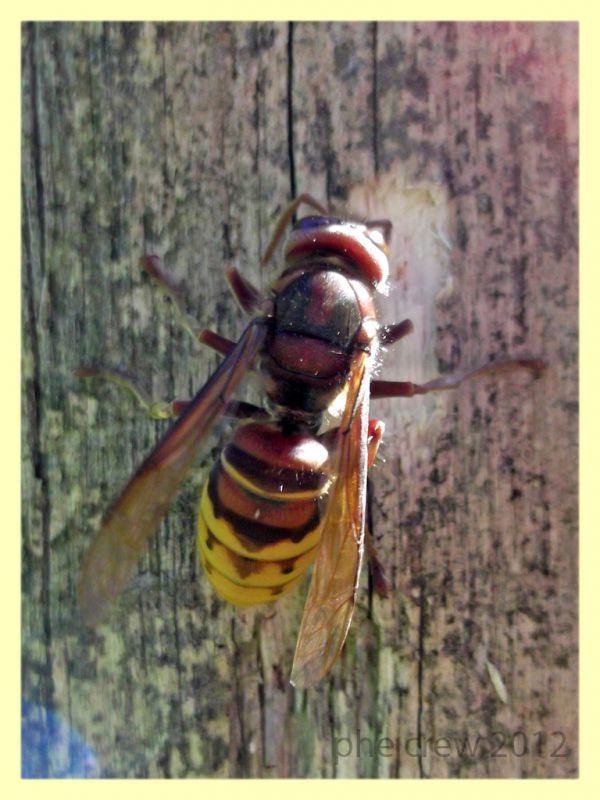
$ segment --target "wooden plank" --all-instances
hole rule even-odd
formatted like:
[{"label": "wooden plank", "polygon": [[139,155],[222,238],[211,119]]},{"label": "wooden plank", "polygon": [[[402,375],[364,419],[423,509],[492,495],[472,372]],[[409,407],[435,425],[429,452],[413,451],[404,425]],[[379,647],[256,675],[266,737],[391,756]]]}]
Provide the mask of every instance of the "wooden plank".
[{"label": "wooden plank", "polygon": [[[264,777],[575,776],[577,765],[577,25],[564,23],[442,24],[432,23],[86,24],[39,23],[23,28],[23,691],[28,725],[38,725],[31,767],[52,776],[83,769],[67,739],[47,746],[52,710],[88,743],[96,758],[85,769],[116,777]],[[187,291],[190,311],[205,325],[235,339],[244,324],[222,281],[225,266],[234,262],[251,281],[266,284],[258,264],[278,212],[294,192],[308,191],[338,211],[393,220],[392,291],[380,304],[385,322],[412,317],[416,332],[383,356],[382,377],[418,381],[501,356],[543,356],[551,366],[539,382],[523,374],[489,379],[440,396],[373,403],[373,413],[386,421],[383,457],[371,474],[373,532],[395,589],[390,599],[371,598],[366,582],[345,654],[323,686],[301,693],[287,684],[304,591],[267,610],[241,612],[216,600],[196,563],[194,536],[196,496],[207,465],[190,479],[110,620],[94,633],[84,631],[74,601],[78,564],[103,511],[166,425],[147,420],[129,399],[108,386],[82,386],[71,375],[83,362],[133,370],[155,397],[190,397],[219,361],[191,341],[176,324],[172,310],[140,274],[137,263],[143,253],[158,253]]]}]

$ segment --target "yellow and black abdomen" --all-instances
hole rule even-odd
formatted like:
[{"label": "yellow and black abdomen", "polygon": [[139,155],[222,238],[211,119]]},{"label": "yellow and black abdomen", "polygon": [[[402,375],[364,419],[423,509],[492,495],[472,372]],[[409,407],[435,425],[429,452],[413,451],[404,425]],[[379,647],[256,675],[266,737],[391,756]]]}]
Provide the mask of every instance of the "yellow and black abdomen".
[{"label": "yellow and black abdomen", "polygon": [[221,597],[237,605],[249,606],[273,601],[296,585],[315,557],[321,533],[321,521],[329,479],[327,468],[328,451],[317,437],[300,433],[285,435],[277,424],[248,423],[239,427],[213,467],[202,494],[198,518],[200,559],[214,588]]}]

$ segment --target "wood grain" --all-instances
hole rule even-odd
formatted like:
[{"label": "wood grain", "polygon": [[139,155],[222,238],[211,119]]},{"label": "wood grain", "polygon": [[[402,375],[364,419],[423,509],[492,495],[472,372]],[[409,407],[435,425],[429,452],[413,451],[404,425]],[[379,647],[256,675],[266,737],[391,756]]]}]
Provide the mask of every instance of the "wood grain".
[{"label": "wood grain", "polygon": [[[78,774],[69,738],[56,739],[49,709],[88,742],[96,757],[89,773],[117,777],[571,777],[577,775],[577,350],[577,25],[559,23],[33,24],[23,27],[23,692],[34,767],[40,775]],[[372,410],[386,422],[383,458],[371,473],[371,517],[378,548],[394,587],[390,600],[371,596],[366,580],[345,653],[330,677],[314,691],[294,691],[287,683],[305,589],[266,611],[238,611],[217,600],[198,571],[194,539],[197,494],[206,466],[191,477],[107,624],[87,632],[74,605],[79,563],[103,512],[163,430],[113,387],[76,382],[72,371],[83,364],[127,368],[158,398],[190,397],[214,369],[219,357],[193,343],[175,322],[173,311],[138,271],[140,255],[158,253],[186,289],[190,312],[205,326],[236,339],[245,324],[225,288],[224,268],[234,263],[251,282],[266,283],[258,265],[280,208],[304,190],[338,211],[393,220],[392,293],[380,303],[384,322],[413,318],[415,333],[384,355],[381,377],[419,381],[504,356],[541,356],[550,366],[538,382],[523,374],[487,379],[441,396],[379,402]]]}]

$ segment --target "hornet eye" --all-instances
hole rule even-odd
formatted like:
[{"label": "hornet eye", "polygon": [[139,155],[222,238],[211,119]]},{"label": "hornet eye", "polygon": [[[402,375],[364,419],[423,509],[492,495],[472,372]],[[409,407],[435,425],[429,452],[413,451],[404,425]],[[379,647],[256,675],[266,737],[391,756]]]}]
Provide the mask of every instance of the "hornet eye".
[{"label": "hornet eye", "polygon": [[299,220],[294,226],[294,230],[304,230],[321,227],[334,224],[339,224],[344,223],[342,219],[336,217],[332,217],[317,215],[311,215]]}]

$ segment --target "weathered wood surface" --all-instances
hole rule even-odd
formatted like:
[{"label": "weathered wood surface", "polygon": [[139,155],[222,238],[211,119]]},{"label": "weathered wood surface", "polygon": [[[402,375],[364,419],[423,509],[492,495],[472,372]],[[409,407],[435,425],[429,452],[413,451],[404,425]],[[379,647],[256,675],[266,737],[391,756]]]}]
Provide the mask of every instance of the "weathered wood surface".
[{"label": "weathered wood surface", "polygon": [[[40,739],[53,731],[44,709],[52,709],[89,743],[105,776],[574,776],[577,772],[577,382],[577,27],[572,24],[36,24],[23,27],[23,696]],[[129,367],[157,397],[190,396],[216,366],[217,356],[194,345],[176,325],[171,309],[138,273],[138,256],[156,251],[188,289],[190,309],[205,325],[235,338],[243,323],[223,284],[223,266],[233,262],[255,283],[263,280],[257,265],[279,209],[299,191],[308,191],[338,210],[393,219],[392,293],[380,303],[386,322],[412,316],[417,331],[384,357],[384,376],[417,380],[506,355],[544,356],[551,366],[539,382],[521,374],[486,380],[440,396],[380,403],[373,411],[388,423],[382,461],[372,472],[374,534],[395,589],[389,600],[370,597],[366,581],[345,653],[330,678],[313,691],[295,691],[286,683],[304,592],[265,611],[241,612],[216,600],[195,562],[194,513],[202,469],[189,481],[109,622],[93,633],[82,628],[73,599],[79,561],[108,503],[165,427],[143,417],[130,399],[107,386],[81,386],[71,375],[80,363]],[[36,768],[56,774],[75,769],[68,739],[36,755]]]}]

